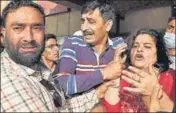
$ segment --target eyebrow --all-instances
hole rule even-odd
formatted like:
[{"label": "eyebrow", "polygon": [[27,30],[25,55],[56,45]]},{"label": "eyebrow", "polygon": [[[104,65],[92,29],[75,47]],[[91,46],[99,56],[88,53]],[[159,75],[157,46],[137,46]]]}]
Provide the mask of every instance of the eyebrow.
[{"label": "eyebrow", "polygon": [[144,45],[153,45],[150,43],[144,43]]},{"label": "eyebrow", "polygon": [[24,24],[22,23],[14,23],[10,26],[24,26]]},{"label": "eyebrow", "polygon": [[169,26],[169,27],[174,28],[176,26],[170,25]]},{"label": "eyebrow", "polygon": [[34,26],[44,26],[44,24],[31,24]]},{"label": "eyebrow", "polygon": [[89,21],[91,20],[95,21],[93,18],[87,17],[88,22]]},{"label": "eyebrow", "polygon": [[[149,45],[153,45],[152,44],[147,42],[142,44],[146,45],[149,44]],[[134,42],[134,44],[141,44],[138,42]]]},{"label": "eyebrow", "polygon": [[[12,26],[24,26],[26,24],[24,23],[12,23],[11,27]],[[32,26],[44,26],[44,24],[38,23],[33,23]]]}]

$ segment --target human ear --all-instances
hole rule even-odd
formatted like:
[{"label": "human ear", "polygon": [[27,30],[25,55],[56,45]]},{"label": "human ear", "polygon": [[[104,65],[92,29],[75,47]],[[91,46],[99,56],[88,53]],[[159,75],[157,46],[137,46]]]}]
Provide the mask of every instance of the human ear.
[{"label": "human ear", "polygon": [[6,30],[5,28],[1,28],[1,33],[3,34],[3,38],[4,36],[5,38]]},{"label": "human ear", "polygon": [[111,29],[113,25],[113,21],[112,20],[108,20],[106,23],[106,30],[108,33]]}]

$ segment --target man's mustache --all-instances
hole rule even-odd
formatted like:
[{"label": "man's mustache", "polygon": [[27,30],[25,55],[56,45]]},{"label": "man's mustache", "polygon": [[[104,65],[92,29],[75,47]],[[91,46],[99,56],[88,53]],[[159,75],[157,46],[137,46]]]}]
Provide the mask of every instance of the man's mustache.
[{"label": "man's mustache", "polygon": [[30,41],[32,42],[27,42],[21,43],[19,47],[40,47],[40,45],[35,41]]},{"label": "man's mustache", "polygon": [[83,32],[84,36],[89,35],[93,35],[95,33],[92,31],[88,30],[84,30]]}]

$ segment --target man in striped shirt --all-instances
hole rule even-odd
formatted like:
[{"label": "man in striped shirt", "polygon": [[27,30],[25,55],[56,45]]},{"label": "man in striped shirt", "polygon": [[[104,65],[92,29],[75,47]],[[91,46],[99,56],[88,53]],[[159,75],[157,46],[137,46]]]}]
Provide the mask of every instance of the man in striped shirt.
[{"label": "man in striped shirt", "polygon": [[[123,43],[123,39],[117,38],[111,40],[108,35],[109,32],[113,24],[114,16],[115,16],[115,12],[113,8],[109,3],[104,1],[94,0],[96,1],[91,1],[87,3],[83,6],[81,14],[82,14],[81,20],[82,22],[81,27],[84,37],[71,37],[65,38],[65,41],[62,47],[61,55],[60,57],[60,61],[56,68],[58,72],[57,76],[60,76],[55,79],[55,83],[61,85],[69,98],[68,100],[69,106],[70,111],[77,112],[83,112],[90,111],[95,104],[100,100],[98,99],[103,97],[101,86],[95,90],[91,88],[95,88],[106,80],[111,80],[115,79],[119,77],[124,66],[122,59],[113,59],[115,52],[114,48],[118,48],[119,53],[119,57],[122,52],[124,52],[127,45]],[[121,46],[118,45],[122,42]]]}]

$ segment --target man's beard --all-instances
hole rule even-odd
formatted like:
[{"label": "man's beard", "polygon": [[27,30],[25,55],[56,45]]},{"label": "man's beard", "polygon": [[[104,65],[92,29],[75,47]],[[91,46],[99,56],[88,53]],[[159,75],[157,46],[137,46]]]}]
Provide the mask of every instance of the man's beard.
[{"label": "man's beard", "polygon": [[[39,45],[36,41],[29,42],[26,42],[20,45],[18,44],[17,43],[16,47],[13,48],[10,44],[8,38],[9,37],[6,37],[4,42],[5,48],[7,52],[11,59],[17,63],[25,66],[30,67],[34,66],[40,61],[41,55],[44,49],[44,40],[42,44],[43,45]],[[29,53],[31,54],[24,55],[20,53],[19,52],[20,47],[27,46],[25,45],[29,45],[33,47],[36,47],[37,49],[36,51]]]}]

